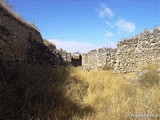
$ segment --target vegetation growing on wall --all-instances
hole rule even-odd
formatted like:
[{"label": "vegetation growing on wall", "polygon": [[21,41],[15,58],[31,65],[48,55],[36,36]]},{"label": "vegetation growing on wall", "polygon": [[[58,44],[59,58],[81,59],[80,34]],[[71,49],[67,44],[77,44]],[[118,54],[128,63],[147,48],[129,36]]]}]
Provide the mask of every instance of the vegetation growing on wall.
[{"label": "vegetation growing on wall", "polygon": [[0,3],[4,5],[6,5],[4,6],[11,10],[13,6],[13,5],[9,3],[9,0],[0,0]]},{"label": "vegetation growing on wall", "polygon": [[[76,68],[70,66],[64,67],[64,60],[70,63],[71,60],[76,62],[77,56],[70,58],[72,55],[61,49],[58,55],[54,54],[51,49],[55,49],[57,47],[47,41],[43,41],[39,32],[30,30],[31,26],[24,20],[11,11],[9,7],[7,8],[0,4],[1,13],[3,18],[0,26],[1,34],[0,38],[1,42],[0,71],[0,119],[5,120],[73,120],[122,120],[135,119],[130,115],[138,113],[144,113],[159,114],[160,96],[160,75],[158,66],[154,67],[153,66],[147,67],[141,72],[141,76],[138,76],[134,73],[125,73],[127,74],[119,73],[115,74],[111,69],[114,63],[117,63],[117,67],[121,68],[120,70],[124,71],[128,67],[132,69],[133,67],[128,64],[125,57],[129,54],[123,50],[130,51],[129,55],[133,57],[132,50],[130,50],[130,46],[125,46],[131,41],[123,41],[119,47],[121,46],[121,51],[119,51],[119,61],[116,61],[115,56],[115,50],[105,49],[94,50],[88,55],[86,55],[86,61],[90,61],[91,68],[98,68],[97,65],[104,65],[103,70],[100,71],[96,70],[90,70],[86,71]],[[149,45],[153,46],[158,49],[153,49],[156,54],[155,56],[151,56],[152,53],[148,54],[152,57],[147,60],[160,58],[159,50],[159,37],[154,37],[154,33],[160,33],[160,29],[154,30],[158,32],[149,33],[150,38],[156,38],[151,40]],[[149,47],[145,45],[147,53],[151,47]],[[18,26],[17,29],[12,29],[12,25]],[[140,50],[141,49],[137,48],[135,57]],[[137,60],[145,61],[141,56]],[[78,56],[79,60],[81,65],[81,56]],[[29,61],[30,65],[24,62],[25,60]],[[6,4],[5,1],[1,0],[1,3]],[[8,13],[6,17],[2,12]],[[124,58],[122,63],[122,65],[120,59]],[[3,58],[5,64],[2,63]],[[24,24],[30,27],[28,28]],[[63,67],[59,66],[63,64]],[[106,55],[108,56],[106,60]]]},{"label": "vegetation growing on wall", "polygon": [[9,13],[15,18],[24,24],[38,31],[39,31],[37,27],[34,22],[30,23],[27,22],[24,18],[14,11],[13,12],[13,8],[12,10],[13,6],[14,5],[10,4],[9,0],[0,0],[0,7],[1,7],[7,11]]}]

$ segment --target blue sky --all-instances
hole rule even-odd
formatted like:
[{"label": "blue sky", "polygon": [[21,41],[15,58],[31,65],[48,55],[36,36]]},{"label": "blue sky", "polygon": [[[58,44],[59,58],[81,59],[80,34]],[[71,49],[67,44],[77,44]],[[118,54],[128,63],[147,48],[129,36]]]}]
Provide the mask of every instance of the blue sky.
[{"label": "blue sky", "polygon": [[86,52],[90,50],[101,47],[115,47],[117,42],[124,38],[128,38],[137,34],[141,32],[145,29],[151,29],[156,26],[160,26],[160,0],[10,0],[14,7],[14,10],[20,14],[24,18],[29,22],[34,22],[40,31],[43,37],[56,44],[58,48],[62,48],[70,52],[77,52],[75,51]]}]

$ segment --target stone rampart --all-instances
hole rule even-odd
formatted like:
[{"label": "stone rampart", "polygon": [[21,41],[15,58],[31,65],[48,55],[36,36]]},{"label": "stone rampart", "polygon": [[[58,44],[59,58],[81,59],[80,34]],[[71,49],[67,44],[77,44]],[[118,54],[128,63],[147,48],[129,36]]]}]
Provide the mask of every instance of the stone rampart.
[{"label": "stone rampart", "polygon": [[112,66],[113,67],[115,63],[115,55],[116,49],[108,48],[101,48],[97,50],[93,50],[91,51],[87,54],[82,54],[82,66],[87,69],[98,69],[105,66],[105,65],[110,66]]},{"label": "stone rampart", "polygon": [[132,72],[136,71],[142,66],[147,64],[151,64],[155,63],[159,65],[160,65],[160,28],[158,27],[154,28],[154,29],[149,31],[147,30],[139,34],[134,37],[127,39],[125,39],[117,44],[117,48],[116,49],[108,48],[102,48],[97,50],[93,50],[86,54],[83,54],[82,57],[82,65],[84,68],[91,69],[97,69],[106,65],[112,67],[115,71],[120,72]]},{"label": "stone rampart", "polygon": [[126,39],[118,43],[117,47],[116,58],[116,62],[115,67],[114,65],[116,71],[131,72],[137,71],[141,66],[149,64],[155,64],[155,63],[160,65],[160,28],[156,28],[150,31],[146,30],[138,35],[132,38],[128,39]]},{"label": "stone rampart", "polygon": [[30,25],[28,24],[24,21],[19,18],[6,8],[2,5],[0,3],[0,64],[7,63],[7,64],[12,63],[10,64],[19,63],[25,63],[36,64],[51,65],[55,65],[60,64],[58,60],[59,60],[59,58],[49,50],[49,49],[43,42],[40,32]]}]

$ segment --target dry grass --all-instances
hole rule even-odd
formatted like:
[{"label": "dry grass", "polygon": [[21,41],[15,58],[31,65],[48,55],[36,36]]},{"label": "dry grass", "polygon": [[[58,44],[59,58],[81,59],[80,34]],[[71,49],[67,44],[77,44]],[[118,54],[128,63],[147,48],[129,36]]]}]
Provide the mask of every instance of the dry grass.
[{"label": "dry grass", "polygon": [[160,76],[158,74],[158,67],[159,69],[158,65],[151,65],[153,64],[145,66],[142,67],[142,71],[145,73],[141,75],[139,81],[141,85],[145,87],[149,87],[150,89],[150,87],[159,85],[160,81]]},{"label": "dry grass", "polygon": [[160,113],[160,87],[159,83],[153,86],[144,87],[138,84],[136,84],[132,81],[127,79],[135,77],[135,74],[114,74],[113,71],[91,71],[89,72],[81,70],[77,68],[73,68],[71,67],[54,69],[50,67],[33,66],[15,67],[15,66],[10,68],[9,73],[5,73],[10,74],[10,78],[6,78],[3,80],[3,84],[1,84],[1,97],[3,100],[0,109],[1,114],[0,119],[4,117],[9,118],[13,118],[13,117],[21,119],[25,118],[29,119],[34,118],[32,119],[40,118],[40,120],[48,119],[49,120],[129,120],[134,118],[127,118],[125,114],[145,113],[149,113],[156,114]]}]

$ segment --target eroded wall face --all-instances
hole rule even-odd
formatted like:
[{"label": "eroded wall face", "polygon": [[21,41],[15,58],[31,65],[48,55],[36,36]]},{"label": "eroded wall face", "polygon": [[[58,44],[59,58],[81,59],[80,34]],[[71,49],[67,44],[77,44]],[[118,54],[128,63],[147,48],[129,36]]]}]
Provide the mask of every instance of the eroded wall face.
[{"label": "eroded wall face", "polygon": [[86,54],[83,54],[82,57],[82,65],[84,68],[91,69],[97,69],[106,65],[112,67],[113,67],[114,70],[118,72],[132,72],[136,71],[142,66],[148,64],[153,64],[158,63],[156,64],[160,65],[160,28],[156,28],[151,31],[148,31],[146,30],[138,35],[132,38],[123,40],[124,41],[119,42],[116,49],[106,48],[102,48],[97,50],[93,50]]},{"label": "eroded wall face", "polygon": [[88,59],[89,61],[88,54],[82,54],[82,67],[88,69],[89,69],[89,64],[90,66]]},{"label": "eroded wall face", "polygon": [[117,59],[117,63],[115,65],[115,70],[117,71],[130,72],[137,71],[139,68],[140,67],[147,64],[154,64],[156,63],[160,65],[160,29],[158,28],[155,29],[151,31],[145,31],[142,33],[138,35],[131,39],[125,40],[119,43],[117,49],[116,55]]},{"label": "eroded wall face", "polygon": [[0,7],[0,57],[1,57],[0,59],[6,62],[17,61],[23,61],[25,60],[27,56],[26,57],[27,51],[27,35],[24,34],[29,32],[28,31],[28,30],[24,28],[23,27],[21,24],[17,24],[20,23],[16,21],[16,20]]},{"label": "eroded wall face", "polygon": [[104,67],[105,65],[113,67],[115,63],[115,55],[116,49],[106,48],[101,48],[97,50],[93,50],[91,51],[87,54],[83,54],[82,57],[82,66],[87,69],[98,69]]},{"label": "eroded wall face", "polygon": [[43,44],[43,40],[39,32],[38,31],[27,24],[18,19],[10,12],[2,6],[0,4],[0,64],[12,64],[16,63],[21,64],[27,63],[34,64],[53,65],[58,65],[62,63],[64,61],[58,56],[57,56],[52,52],[51,52],[47,46]]},{"label": "eroded wall face", "polygon": [[[2,7],[0,5],[0,64],[4,62],[7,63],[24,63],[52,65],[58,65],[62,63],[64,64],[64,63],[63,59],[54,54],[43,44],[43,40],[39,32],[31,27],[23,23],[19,20],[17,19],[11,14]],[[151,31],[145,31],[142,33],[132,38],[124,40],[118,43],[117,48],[117,49],[106,48],[102,48],[97,50],[93,50],[86,54],[82,54],[82,65],[84,68],[91,69],[97,69],[106,65],[109,66],[113,67],[115,71],[126,72],[138,71],[137,70],[141,65],[147,64],[156,63],[160,65],[160,28],[156,28]],[[70,56],[68,57],[67,55],[66,59],[70,58]]]}]

